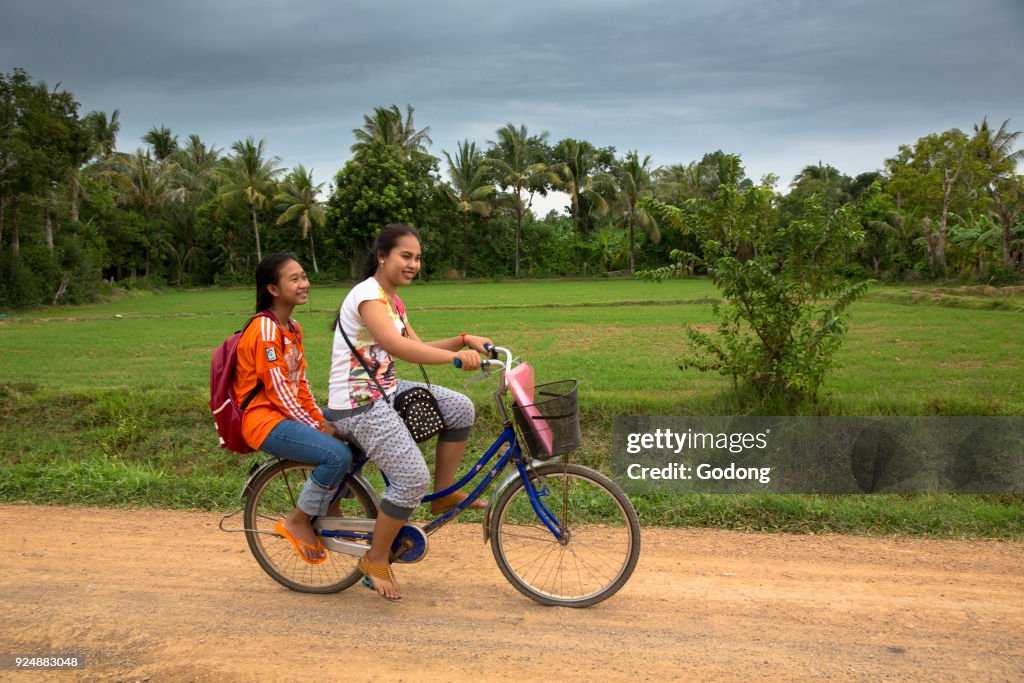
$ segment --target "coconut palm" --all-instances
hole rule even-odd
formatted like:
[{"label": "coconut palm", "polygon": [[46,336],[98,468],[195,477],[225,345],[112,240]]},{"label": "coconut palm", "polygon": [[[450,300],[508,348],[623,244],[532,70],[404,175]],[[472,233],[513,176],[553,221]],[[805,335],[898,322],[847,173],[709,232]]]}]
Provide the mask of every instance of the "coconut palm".
[{"label": "coconut palm", "polygon": [[234,154],[229,157],[221,172],[224,182],[220,189],[221,203],[224,207],[241,204],[248,207],[250,211],[256,246],[257,260],[262,260],[261,242],[257,217],[257,211],[267,208],[272,198],[277,194],[276,179],[285,169],[276,166],[280,161],[277,156],[265,159],[265,140],[261,139],[257,144],[251,136],[243,141],[236,141],[232,146]]},{"label": "coconut palm", "polygon": [[[509,123],[497,131],[498,141],[488,141],[492,148],[485,162],[495,175],[498,185],[506,190],[506,196],[516,218],[514,275],[518,276],[520,271],[520,247],[523,218],[530,207],[535,193],[558,181],[557,177],[543,160],[542,151],[548,132],[531,137],[525,126],[516,127]],[[524,191],[529,197],[524,199]]]},{"label": "coconut palm", "polygon": [[693,161],[688,164],[675,164],[665,167],[660,167],[652,172],[655,187],[654,192],[658,199],[677,206],[682,206],[688,199],[705,198],[710,197],[717,183],[716,173],[713,168],[698,161]]},{"label": "coconut palm", "polygon": [[132,155],[125,155],[117,160],[114,174],[115,190],[119,201],[142,212],[145,244],[145,265],[144,276],[148,276],[150,271],[152,247],[159,242],[158,237],[153,235],[151,222],[154,213],[172,201],[179,199],[183,196],[183,189],[178,186],[175,181],[179,168],[172,162],[160,162],[152,158],[148,152],[140,149]]},{"label": "coconut palm", "polygon": [[980,125],[974,125],[975,137],[974,141],[978,155],[987,168],[991,177],[987,189],[995,202],[1002,229],[1001,233],[1002,255],[1004,268],[1013,268],[1014,260],[1012,243],[1014,226],[1024,204],[1021,200],[1024,193],[1021,178],[1015,174],[1016,167],[1024,158],[1024,149],[1014,151],[1014,148],[1023,133],[1021,131],[1011,132],[1007,130],[1009,119],[1005,120],[997,131],[993,133],[988,125],[986,116]]},{"label": "coconut palm", "polygon": [[197,202],[203,201],[211,196],[215,189],[215,185],[218,179],[216,172],[221,161],[220,150],[213,146],[207,146],[198,135],[191,134],[185,147],[179,149],[173,154],[173,158],[181,169],[181,184],[187,188],[189,195]]},{"label": "coconut palm", "polygon": [[660,234],[655,217],[638,204],[642,198],[653,196],[653,184],[650,167],[651,156],[647,154],[641,162],[638,152],[634,150],[627,153],[620,167],[619,178],[620,195],[623,206],[623,219],[628,228],[630,253],[629,268],[631,273],[635,273],[635,231],[638,227],[644,229],[650,234],[652,241],[660,241]]},{"label": "coconut palm", "polygon": [[570,196],[570,212],[574,230],[578,235],[585,206],[587,214],[604,215],[608,210],[608,199],[615,196],[616,186],[614,177],[609,173],[598,171],[597,150],[589,143],[566,138],[554,149],[557,162],[553,168],[559,179],[559,188]]},{"label": "coconut palm", "polygon": [[410,158],[414,152],[426,152],[425,144],[432,144],[428,126],[416,132],[413,120],[413,107],[407,104],[407,112],[404,121],[398,106],[393,104],[390,108],[375,107],[373,115],[364,115],[364,128],[352,130],[356,140],[350,149],[354,154],[366,148],[375,141],[381,141],[394,149],[402,161]]},{"label": "coconut palm", "polygon": [[116,137],[120,131],[119,110],[115,109],[108,119],[106,112],[98,111],[92,111],[85,118],[91,130],[96,147],[95,152],[100,158],[106,160],[110,158],[116,146]]},{"label": "coconut palm", "polygon": [[448,174],[450,182],[449,197],[463,218],[463,254],[461,274],[466,278],[469,262],[469,216],[474,213],[481,216],[489,216],[493,207],[489,200],[495,194],[495,189],[488,178],[488,170],[484,162],[483,154],[477,150],[475,142],[460,141],[454,161],[447,151],[444,152],[448,165]]},{"label": "coconut palm", "polygon": [[153,149],[153,153],[157,160],[162,161],[172,155],[178,148],[177,136],[173,135],[170,129],[164,126],[158,128],[154,126],[143,136],[142,140],[151,145]]},{"label": "coconut palm", "polygon": [[282,211],[275,224],[282,225],[296,221],[301,228],[303,239],[308,237],[314,273],[318,273],[312,228],[314,224],[322,229],[326,224],[326,213],[317,198],[324,184],[314,185],[312,171],[299,164],[288,176],[282,184],[275,200]]}]

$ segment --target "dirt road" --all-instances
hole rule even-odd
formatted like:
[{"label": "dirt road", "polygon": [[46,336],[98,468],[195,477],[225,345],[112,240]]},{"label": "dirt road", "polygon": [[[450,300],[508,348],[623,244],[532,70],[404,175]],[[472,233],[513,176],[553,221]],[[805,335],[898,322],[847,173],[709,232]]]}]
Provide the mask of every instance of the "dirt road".
[{"label": "dirt road", "polygon": [[292,680],[607,680],[1024,680],[1024,543],[748,534],[733,532],[645,529],[639,565],[631,581],[614,598],[587,610],[542,607],[519,594],[502,577],[476,525],[449,526],[432,537],[430,555],[420,564],[396,567],[407,599],[392,605],[358,585],[337,595],[317,596],[289,592],[264,575],[248,552],[243,536],[218,532],[219,515],[206,513],[0,506],[0,654],[85,655],[85,669],[72,672],[0,672],[3,680],[287,681]]}]

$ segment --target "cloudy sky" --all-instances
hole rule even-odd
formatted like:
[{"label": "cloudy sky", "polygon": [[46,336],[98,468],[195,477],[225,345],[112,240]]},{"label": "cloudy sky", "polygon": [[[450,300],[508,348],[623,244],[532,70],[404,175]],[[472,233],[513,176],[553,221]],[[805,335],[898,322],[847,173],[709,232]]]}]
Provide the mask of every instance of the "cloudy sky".
[{"label": "cloudy sky", "polygon": [[72,91],[85,111],[120,109],[119,150],[133,151],[149,127],[165,125],[183,140],[192,132],[223,149],[248,136],[266,139],[269,152],[288,168],[300,163],[314,168],[318,181],[328,181],[350,156],[351,132],[375,106],[413,105],[417,127],[429,126],[435,156],[468,138],[484,146],[505,123],[525,124],[531,132],[549,131],[552,143],[566,136],[651,155],[654,165],[689,162],[717,149],[741,154],[749,177],[775,172],[786,184],[803,166],[822,161],[852,175],[877,168],[903,144],[956,126],[966,130],[986,116],[997,126],[1009,117],[1013,131],[1024,127],[1024,0],[908,0],[612,1],[420,2],[288,0],[179,0],[175,2],[0,0],[0,72],[22,67],[34,78]]}]

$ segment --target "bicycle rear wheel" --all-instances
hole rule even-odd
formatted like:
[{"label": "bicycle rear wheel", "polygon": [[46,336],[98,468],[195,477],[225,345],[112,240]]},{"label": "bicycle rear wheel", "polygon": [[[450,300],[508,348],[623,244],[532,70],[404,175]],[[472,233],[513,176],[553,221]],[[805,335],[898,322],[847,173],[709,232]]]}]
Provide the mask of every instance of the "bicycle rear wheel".
[{"label": "bicycle rear wheel", "polygon": [[[274,524],[294,509],[300,493],[314,466],[290,461],[283,461],[262,473],[252,484],[244,508],[244,525],[249,546],[257,562],[273,579],[292,590],[310,593],[332,593],[345,589],[361,579],[362,574],[356,567],[357,558],[345,554],[327,551],[327,561],[317,565],[312,565],[299,558],[290,542],[273,531]],[[331,506],[328,516],[359,517],[376,517],[376,509],[368,493],[351,478],[345,485],[347,489]]]},{"label": "bicycle rear wheel", "polygon": [[619,590],[631,576],[638,558],[640,545],[639,521],[632,505],[620,488],[604,475],[577,464],[552,463],[535,468],[531,474],[531,484],[538,493],[540,502],[552,515],[562,538],[558,539],[536,513],[521,478],[509,486],[497,500],[491,517],[490,532],[492,551],[502,573],[519,591],[542,604],[585,608],[606,599]]}]

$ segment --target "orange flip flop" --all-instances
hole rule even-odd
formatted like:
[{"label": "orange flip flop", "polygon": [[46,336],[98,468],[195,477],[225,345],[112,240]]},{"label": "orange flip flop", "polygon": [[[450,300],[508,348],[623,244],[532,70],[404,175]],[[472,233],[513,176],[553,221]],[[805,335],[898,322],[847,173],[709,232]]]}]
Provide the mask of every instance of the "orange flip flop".
[{"label": "orange flip flop", "polygon": [[[318,565],[326,561],[327,557],[326,551],[319,538],[315,547],[304,542],[294,537],[287,529],[283,519],[275,523],[274,531],[291,543],[297,554],[301,559],[309,564]],[[323,555],[315,559],[309,559],[302,551],[300,547],[315,551],[319,554]]]}]

